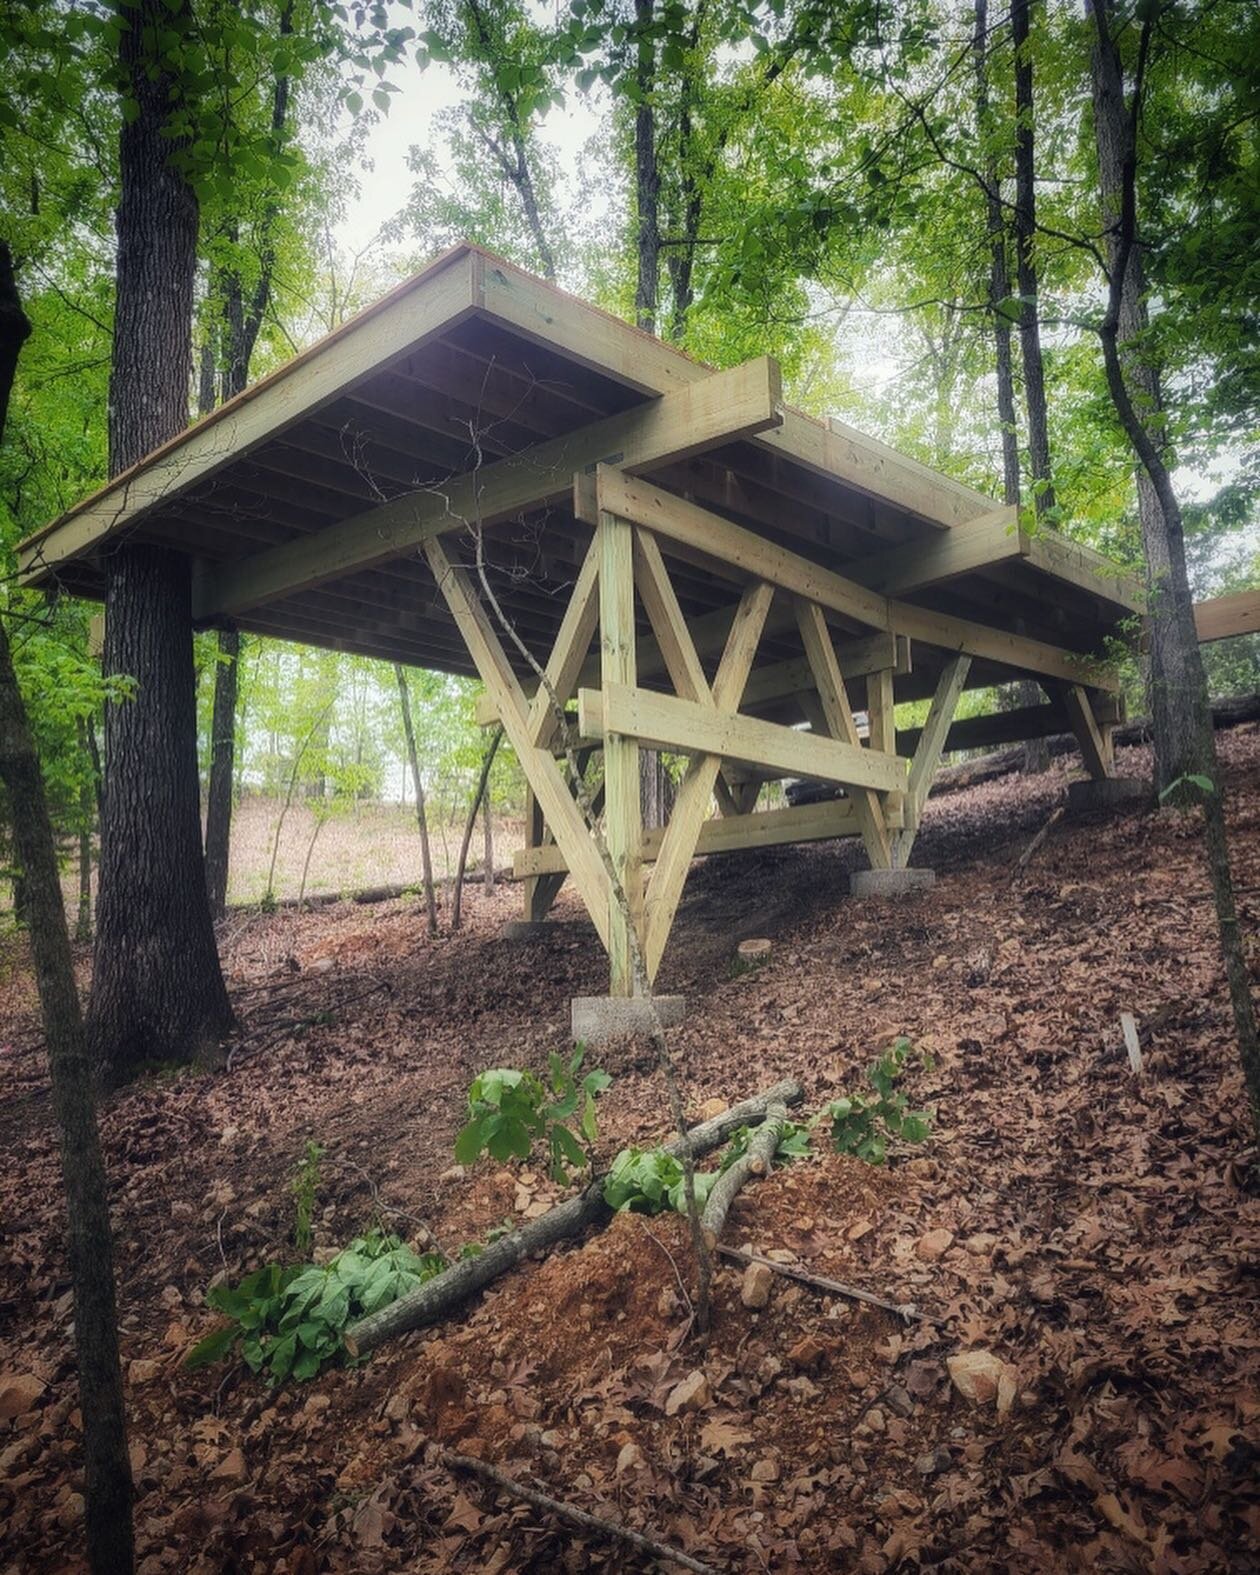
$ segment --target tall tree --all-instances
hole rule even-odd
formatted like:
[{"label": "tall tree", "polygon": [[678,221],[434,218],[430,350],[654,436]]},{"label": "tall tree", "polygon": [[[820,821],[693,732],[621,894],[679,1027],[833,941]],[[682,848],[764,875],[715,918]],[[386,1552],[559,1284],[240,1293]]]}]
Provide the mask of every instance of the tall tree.
[{"label": "tall tree", "polygon": [[[98,1134],[92,1074],[80,1010],[53,833],[46,802],[43,775],[13,665],[7,630],[0,620],[0,778],[7,792],[17,854],[25,879],[26,913],[61,1143],[83,1441],[87,1554],[93,1575],[126,1575],[134,1566],[131,1471],[126,1439],[107,1182]],[[0,273],[0,355],[14,343],[13,361],[31,331],[11,271]],[[0,440],[3,444],[12,378],[0,391]]]},{"label": "tall tree", "polygon": [[1123,69],[1106,5],[1095,7],[1097,56],[1110,54],[1122,112],[1110,128],[1118,134],[1116,154],[1119,178],[1110,203],[1108,292],[1105,314],[1099,329],[1108,390],[1125,432],[1154,489],[1163,526],[1160,560],[1166,566],[1160,590],[1164,605],[1164,677],[1181,753],[1190,769],[1184,782],[1169,784],[1202,804],[1207,863],[1213,892],[1221,948],[1247,1091],[1252,1130],[1260,1141],[1260,1048],[1249,972],[1236,911],[1223,799],[1208,692],[1195,623],[1185,555],[1182,511],[1162,449],[1162,411],[1144,410],[1139,403],[1141,384],[1132,386],[1123,355],[1121,329],[1125,293],[1135,282],[1130,262],[1137,245],[1137,187],[1138,133],[1156,10],[1147,6],[1142,18],[1128,106],[1124,106]]},{"label": "tall tree", "polygon": [[[234,1023],[216,949],[202,857],[198,788],[189,559],[167,548],[124,542],[107,558],[105,673],[135,678],[134,698],[106,706],[106,792],[102,829],[97,941],[89,1017],[92,1050],[107,1079],[124,1079],[147,1061],[182,1062],[211,1052]],[[191,369],[191,329],[198,232],[198,202],[183,165],[191,136],[177,65],[194,23],[187,0],[120,0],[119,66],[123,111],[119,142],[120,196],[117,214],[117,280],[109,412],[109,473],[117,476],[186,426]]]}]

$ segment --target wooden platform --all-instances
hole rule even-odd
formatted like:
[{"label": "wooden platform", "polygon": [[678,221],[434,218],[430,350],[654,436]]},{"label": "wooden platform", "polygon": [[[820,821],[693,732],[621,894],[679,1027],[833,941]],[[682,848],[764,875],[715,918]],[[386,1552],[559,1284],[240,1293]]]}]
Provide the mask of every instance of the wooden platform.
[{"label": "wooden platform", "polygon": [[[1107,644],[1140,610],[1138,584],[1095,552],[1051,531],[1021,532],[1014,512],[838,423],[820,424],[783,405],[776,364],[765,357],[719,373],[478,248],[459,246],[358,318],[181,436],[20,546],[23,583],[100,597],[109,553],[121,542],[166,543],[194,559],[197,621],[481,677],[530,783],[532,832],[522,868],[528,918],[540,918],[568,871],[612,953],[614,989],[628,991],[633,950],[656,972],[693,852],[825,833],[860,835],[874,867],[903,865],[962,689],[1028,676],[1042,683],[1048,706],[1027,708],[1030,736],[1066,717],[1094,774],[1108,774],[1117,682],[1105,659]],[[638,749],[645,743],[690,759],[670,826],[645,838],[638,817]],[[754,813],[759,783],[785,773],[842,785],[847,797],[798,817]],[[577,707],[568,745],[604,758],[596,832],[562,753],[557,704]],[[894,705],[931,696],[926,726],[898,738]],[[631,938],[614,887],[629,894]],[[854,712],[870,716],[863,740]]]}]

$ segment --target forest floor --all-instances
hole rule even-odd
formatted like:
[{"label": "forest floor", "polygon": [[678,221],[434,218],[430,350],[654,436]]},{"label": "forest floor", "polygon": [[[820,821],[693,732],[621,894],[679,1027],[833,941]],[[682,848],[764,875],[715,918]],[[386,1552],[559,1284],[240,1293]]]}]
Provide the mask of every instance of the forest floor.
[{"label": "forest floor", "polygon": [[[778,1280],[764,1312],[742,1306],[738,1270],[721,1268],[708,1349],[686,1335],[692,1269],[681,1219],[628,1217],[512,1274],[448,1325],[385,1346],[367,1365],[270,1392],[241,1366],[187,1372],[182,1355],[209,1327],[207,1283],[292,1254],[291,1173],[309,1138],[324,1146],[316,1242],[330,1248],[380,1218],[407,1235],[421,1220],[446,1248],[546,1206],[556,1191],[537,1169],[451,1168],[469,1080],[487,1065],[535,1066],[565,1044],[569,997],[601,989],[606,964],[570,898],[545,941],[509,944],[497,938],[518,894],[473,895],[463,933],[430,941],[415,901],[229,918],[221,941],[243,1029],[227,1074],[162,1076],[109,1099],[101,1116],[113,1196],[141,1571],[582,1571],[649,1567],[624,1550],[445,1472],[428,1446],[433,1439],[542,1483],[555,1495],[673,1543],[721,1570],[1244,1571],[1260,1566],[1260,1199],[1246,1187],[1249,1133],[1195,821],[1164,811],[1057,825],[1021,877],[1016,860],[1065,791],[1064,764],[1035,779],[991,783],[933,804],[915,859],[938,870],[935,890],[897,906],[858,905],[841,896],[854,851],[827,845],[710,861],[694,872],[660,984],[688,995],[690,1018],[675,1036],[692,1106],[748,1096],[787,1074],[804,1081],[809,1110],[847,1089],[895,1034],[933,1053],[909,1092],[938,1113],[930,1138],[877,1168],[830,1154],[777,1171],[738,1200],[726,1236],[933,1315],[925,1324]],[[13,941],[0,994],[0,1130],[7,1161],[0,1179],[0,1570],[77,1570],[81,1510],[75,1389],[56,1138],[27,964]],[[1254,972],[1260,923],[1260,729],[1223,736],[1234,859]],[[660,1072],[640,1048],[603,1057],[615,1081],[601,1101],[600,1159],[668,1130]],[[1017,1394],[1007,1415],[961,1397],[945,1360],[980,1348],[1013,1368]],[[712,1392],[702,1408],[667,1416],[666,1399],[697,1368]],[[1145,1075],[1132,1076],[1118,1025],[1126,1010],[1144,1027]],[[756,934],[775,942],[766,965],[733,974],[735,943]]]}]

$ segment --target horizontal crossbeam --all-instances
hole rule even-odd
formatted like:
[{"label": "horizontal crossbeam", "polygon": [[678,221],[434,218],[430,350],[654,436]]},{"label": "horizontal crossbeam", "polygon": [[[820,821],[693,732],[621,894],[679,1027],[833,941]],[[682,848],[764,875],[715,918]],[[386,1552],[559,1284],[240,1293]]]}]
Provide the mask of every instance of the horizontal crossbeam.
[{"label": "horizontal crossbeam", "polygon": [[584,739],[597,739],[613,733],[635,737],[645,746],[678,753],[715,755],[724,759],[842,785],[886,791],[900,791],[906,784],[906,762],[893,756],[731,712],[723,712],[688,701],[639,688],[613,685],[604,692],[582,688],[578,694],[579,731]]}]

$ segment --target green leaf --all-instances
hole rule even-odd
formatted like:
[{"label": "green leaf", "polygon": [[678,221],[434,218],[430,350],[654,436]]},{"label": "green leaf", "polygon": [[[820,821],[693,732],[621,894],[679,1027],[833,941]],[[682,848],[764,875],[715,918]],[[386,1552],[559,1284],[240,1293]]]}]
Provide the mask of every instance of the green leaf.
[{"label": "green leaf", "polygon": [[218,1361],[227,1356],[234,1346],[240,1336],[239,1326],[230,1324],[212,1332],[195,1345],[185,1358],[184,1365],[191,1369],[196,1369]]}]

